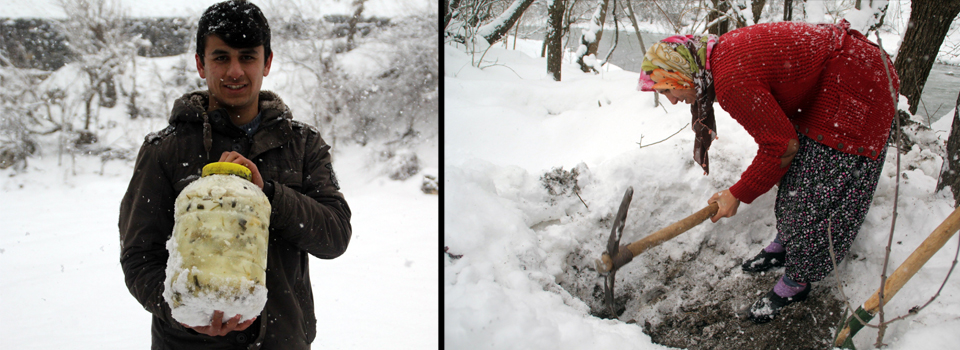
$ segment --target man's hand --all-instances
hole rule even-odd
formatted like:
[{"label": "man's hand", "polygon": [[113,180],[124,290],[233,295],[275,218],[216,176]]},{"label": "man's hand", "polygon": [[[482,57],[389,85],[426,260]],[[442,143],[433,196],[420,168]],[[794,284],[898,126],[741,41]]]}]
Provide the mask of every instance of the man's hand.
[{"label": "man's hand", "polygon": [[708,200],[708,204],[718,203],[719,208],[717,214],[711,218],[712,222],[716,223],[720,218],[729,217],[736,215],[738,207],[740,204],[740,200],[733,196],[728,189],[720,192],[716,193]]},{"label": "man's hand", "polygon": [[210,326],[202,326],[192,327],[181,323],[184,327],[192,329],[199,333],[211,336],[223,336],[232,331],[242,331],[246,329],[255,321],[257,317],[251,319],[241,323],[240,322],[241,315],[238,314],[224,323],[223,320],[223,312],[215,310],[212,321]]},{"label": "man's hand", "polygon": [[237,152],[232,151],[230,152],[223,152],[220,158],[219,162],[229,162],[239,164],[244,166],[251,170],[252,176],[252,182],[256,185],[262,190],[265,185],[256,165],[250,160],[246,158]]}]

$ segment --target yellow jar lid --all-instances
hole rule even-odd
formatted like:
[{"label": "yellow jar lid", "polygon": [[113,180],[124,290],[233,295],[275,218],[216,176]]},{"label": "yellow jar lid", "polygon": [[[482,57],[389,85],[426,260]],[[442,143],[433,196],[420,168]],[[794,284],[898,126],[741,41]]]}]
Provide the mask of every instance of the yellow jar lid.
[{"label": "yellow jar lid", "polygon": [[235,175],[252,182],[252,172],[246,167],[239,164],[228,162],[213,162],[203,167],[202,172],[202,177],[219,174],[222,175]]}]

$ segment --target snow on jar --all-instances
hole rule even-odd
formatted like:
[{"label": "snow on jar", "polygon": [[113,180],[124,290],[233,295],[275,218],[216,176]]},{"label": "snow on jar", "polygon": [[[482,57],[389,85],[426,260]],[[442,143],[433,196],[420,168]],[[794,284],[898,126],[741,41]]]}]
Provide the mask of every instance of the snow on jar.
[{"label": "snow on jar", "polygon": [[267,295],[265,270],[267,266],[268,229],[271,207],[267,198],[259,188],[251,182],[251,171],[238,163],[216,162],[204,166],[201,177],[186,186],[175,201],[175,223],[173,233],[166,246],[169,253],[163,296],[171,308],[173,319],[192,327],[210,325],[214,311],[222,311],[225,320],[239,314],[242,322],[258,316],[266,303]]}]

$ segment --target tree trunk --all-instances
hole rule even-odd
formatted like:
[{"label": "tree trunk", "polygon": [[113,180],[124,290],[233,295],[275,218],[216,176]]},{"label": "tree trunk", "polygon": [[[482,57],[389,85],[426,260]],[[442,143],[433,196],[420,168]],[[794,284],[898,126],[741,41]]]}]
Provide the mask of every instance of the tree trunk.
[{"label": "tree trunk", "polygon": [[[645,55],[647,51],[646,47],[641,34],[638,23],[635,17],[634,11],[632,8],[631,0],[624,0],[625,7],[623,9],[627,11],[626,15],[631,21],[633,26],[640,45],[641,51],[641,55]],[[654,90],[654,107],[659,107],[659,94]]]},{"label": "tree trunk", "polygon": [[515,31],[514,36],[514,41],[513,45],[512,50],[516,50],[516,44],[519,37],[519,27],[521,22],[522,24],[522,20],[523,16],[521,15],[520,19],[519,19],[517,24],[513,26]]},{"label": "tree trunk", "polygon": [[476,33],[482,37],[491,45],[504,37],[520,18],[525,10],[535,1],[533,0],[514,0],[510,7],[502,14],[489,23],[480,27]]},{"label": "tree trunk", "polygon": [[753,15],[754,23],[759,23],[763,8],[765,6],[766,0],[753,0],[752,3],[752,11]]},{"label": "tree trunk", "polygon": [[130,118],[135,119],[140,116],[140,109],[137,103],[136,99],[138,95],[138,89],[136,81],[136,75],[137,71],[136,64],[136,57],[130,60],[132,65],[131,82],[131,92],[129,93],[128,112]]},{"label": "tree trunk", "polygon": [[640,45],[641,51],[641,55],[646,53],[645,43],[643,41],[637,20],[636,20],[634,12],[631,5],[630,0],[625,0],[623,7],[626,13],[625,15],[629,18],[633,26]]},{"label": "tree trunk", "polygon": [[87,93],[87,97],[85,100],[85,117],[84,130],[89,130],[93,112],[91,111],[93,110],[92,106],[94,97],[96,97],[97,93]]},{"label": "tree trunk", "polygon": [[894,66],[900,78],[900,93],[908,98],[910,114],[915,114],[919,103],[922,91],[936,57],[953,20],[960,11],[960,0],[943,1],[939,0],[912,0],[911,5],[911,12],[910,19],[895,61]]},{"label": "tree trunk", "polygon": [[[711,0],[713,7],[709,12],[707,19],[708,24],[719,18],[730,9],[730,4],[724,0]],[[708,33],[719,36],[728,32],[729,24],[729,19],[722,19],[708,28]]]},{"label": "tree trunk", "polygon": [[357,32],[357,24],[362,17],[362,13],[364,9],[364,0],[354,0],[351,5],[353,8],[353,13],[348,22],[348,30],[347,47],[347,51],[353,50],[356,46],[354,38]]},{"label": "tree trunk", "polygon": [[947,186],[951,186],[951,190],[955,200],[955,208],[960,202],[960,94],[958,94],[956,109],[953,118],[951,129],[946,146],[946,150],[947,154],[941,168],[940,178],[935,189],[939,192]]},{"label": "tree trunk", "polygon": [[441,1],[444,6],[444,19],[443,28],[446,29],[453,16],[453,12],[457,10],[459,6],[460,0],[449,0],[449,6],[448,4],[448,0],[443,0]]},{"label": "tree trunk", "polygon": [[112,77],[106,79],[102,81],[101,85],[97,87],[98,95],[99,99],[99,103],[100,107],[113,108],[116,106],[118,98],[116,86],[114,79]]},{"label": "tree trunk", "polygon": [[793,7],[792,4],[792,0],[784,0],[784,16],[783,20],[786,21],[792,21],[792,11]]},{"label": "tree trunk", "polygon": [[584,57],[592,55],[596,56],[600,40],[601,40],[603,28],[609,0],[598,0],[597,8],[592,17],[590,28],[583,32],[580,39],[580,47],[577,51],[577,57],[576,61],[580,66],[582,71],[587,72],[596,71],[593,67],[585,63]]},{"label": "tree trunk", "polygon": [[617,4],[617,0],[613,0],[613,6],[612,11],[614,26],[615,24],[614,31],[614,40],[612,46],[603,60],[603,64],[606,64],[612,54],[616,48],[618,44],[619,34],[619,28],[618,24],[619,24],[616,12]]},{"label": "tree trunk", "polygon": [[[541,58],[546,57],[547,53],[546,54],[547,44],[546,35],[545,33],[545,38],[541,46]],[[548,16],[549,18],[549,13]],[[548,25],[549,27],[549,24]]]},{"label": "tree trunk", "polygon": [[547,5],[548,17],[545,41],[547,46],[547,71],[555,81],[561,81],[561,66],[563,53],[562,46],[562,31],[563,17],[565,10],[565,1],[561,0],[548,0]]}]

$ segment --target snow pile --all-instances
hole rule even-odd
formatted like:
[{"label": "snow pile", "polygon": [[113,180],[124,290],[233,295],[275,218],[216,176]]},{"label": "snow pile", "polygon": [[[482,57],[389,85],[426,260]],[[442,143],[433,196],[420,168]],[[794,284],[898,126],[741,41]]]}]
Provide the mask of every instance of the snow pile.
[{"label": "snow pile", "polygon": [[166,244],[169,252],[163,296],[170,306],[175,319],[190,326],[208,326],[214,311],[222,311],[225,318],[241,315],[241,323],[259,315],[267,300],[266,277],[269,215],[272,209],[265,195],[252,183],[233,175],[210,175],[194,181],[183,190],[176,200],[174,233]]},{"label": "snow pile", "polygon": [[[631,243],[704,207],[711,194],[734,185],[758,151],[753,138],[716,104],[718,138],[711,150],[711,172],[708,177],[692,160],[693,138],[689,105],[653,105],[653,95],[636,91],[637,74],[606,65],[599,75],[582,73],[566,56],[560,83],[548,76],[539,41],[518,41],[516,52],[497,45],[472,57],[459,47],[444,46],[446,143],[444,233],[444,343],[446,347],[477,349],[517,348],[532,349],[574,349],[612,345],[635,349],[662,349],[645,334],[673,313],[694,313],[725,306],[717,301],[723,294],[739,293],[735,308],[746,308],[770,289],[783,270],[763,275],[746,274],[739,269],[743,260],[752,257],[774,238],[777,228],[773,210],[776,194],[774,190],[739,208],[738,215],[715,223],[706,222],[644,253],[617,272],[616,304],[624,310],[616,320],[594,317],[602,302],[602,280],[592,264],[602,254],[622,195],[629,185],[635,189],[621,244]],[[888,275],[954,210],[949,191],[934,191],[950,119],[909,136],[918,143],[901,156],[898,216]],[[856,241],[837,271],[815,285],[809,300],[787,308],[820,312],[812,316],[822,322],[830,312],[838,316],[842,309],[810,308],[840,297],[836,281],[842,281],[844,294],[854,309],[876,291],[892,216],[897,177],[897,152],[890,149],[872,206]],[[947,325],[960,317],[960,306],[954,302],[960,293],[960,278],[949,280],[938,299],[920,314],[889,326],[884,341],[897,350],[955,343],[956,335]],[[928,301],[940,285],[958,246],[954,236],[887,305],[888,320]],[[866,327],[853,339],[860,348],[874,343],[877,331]],[[776,319],[767,326],[751,326],[767,333],[779,333]],[[743,324],[731,319],[724,328]]]}]

